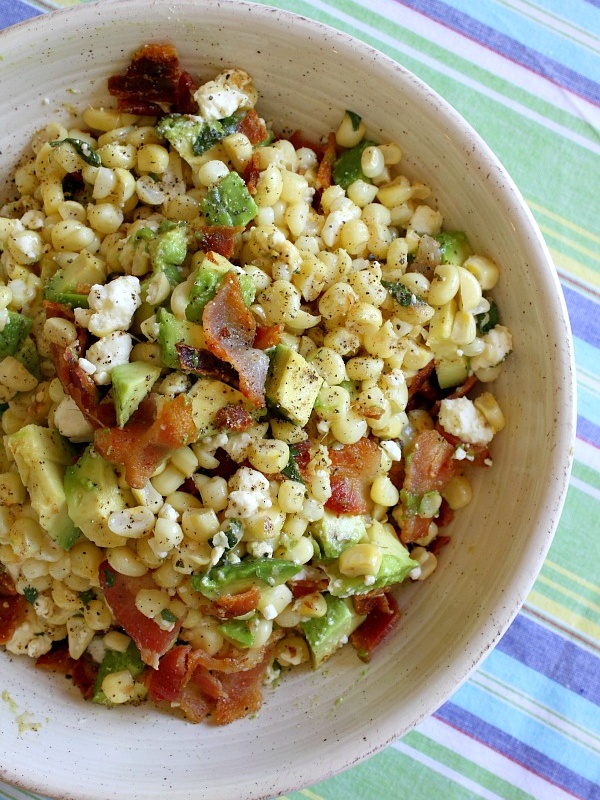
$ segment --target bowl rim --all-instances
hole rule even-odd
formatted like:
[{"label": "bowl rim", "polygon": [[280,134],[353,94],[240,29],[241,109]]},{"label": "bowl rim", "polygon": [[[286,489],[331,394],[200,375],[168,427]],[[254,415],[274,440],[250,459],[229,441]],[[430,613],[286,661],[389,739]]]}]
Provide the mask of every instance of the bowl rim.
[{"label": "bowl rim", "polygon": [[[205,0],[201,5],[193,0],[178,0],[168,4],[176,12],[201,13],[200,5],[229,12],[242,8],[261,18],[267,15],[285,25],[297,24],[345,53],[358,52],[368,58],[374,70],[395,71],[419,98],[419,102],[429,105],[435,103],[444,117],[446,124],[461,137],[468,138],[477,152],[478,159],[500,178],[497,191],[500,199],[509,207],[519,234],[528,238],[530,250],[538,262],[546,266],[548,313],[555,317],[555,339],[562,344],[561,357],[555,360],[555,371],[559,379],[559,392],[562,402],[555,407],[560,430],[552,457],[552,472],[557,482],[546,491],[544,507],[539,511],[540,529],[530,572],[515,578],[506,591],[510,600],[493,619],[482,620],[461,660],[452,666],[452,689],[450,693],[438,682],[433,685],[430,697],[408,726],[392,712],[382,720],[368,749],[364,743],[349,743],[317,773],[305,769],[283,777],[283,783],[269,789],[269,793],[250,795],[257,800],[273,796],[274,792],[291,792],[304,785],[333,776],[380,751],[428,717],[468,679],[498,642],[520,610],[537,577],[555,534],[566,498],[573,461],[576,426],[575,369],[574,351],[566,305],[556,270],[549,251],[531,211],[511,177],[487,144],[468,122],[437,92],[401,64],[362,40],[314,19],[289,11],[245,0]],[[109,17],[129,8],[164,9],[164,0],[103,0],[102,4],[81,5],[57,10],[18,23],[0,32],[0,51],[13,47],[24,33],[48,37],[60,37],[66,28],[74,29],[81,17],[91,19],[96,12]],[[23,781],[23,777],[0,764],[0,777],[31,792],[48,791],[35,780]]]}]

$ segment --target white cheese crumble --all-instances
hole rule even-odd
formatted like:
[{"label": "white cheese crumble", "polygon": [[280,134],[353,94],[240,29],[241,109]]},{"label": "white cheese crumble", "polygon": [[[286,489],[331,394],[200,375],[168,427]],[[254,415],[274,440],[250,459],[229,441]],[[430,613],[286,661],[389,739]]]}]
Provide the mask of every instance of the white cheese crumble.
[{"label": "white cheese crumble", "polygon": [[117,366],[128,363],[133,345],[132,337],[129,333],[119,330],[102,337],[89,348],[86,353],[86,360],[95,367],[92,377],[97,385],[106,385],[110,383],[112,369]]},{"label": "white cheese crumble", "polygon": [[117,278],[105,285],[97,284],[93,285],[88,296],[89,309],[75,309],[75,318],[77,323],[86,327],[94,336],[103,337],[117,331],[127,331],[131,325],[135,311],[141,304],[141,292],[139,279],[135,276],[125,275]]},{"label": "white cheese crumble", "polygon": [[465,397],[447,398],[441,402],[438,420],[442,427],[449,433],[464,442],[472,444],[488,444],[494,436],[494,431],[483,415],[475,406],[471,400]]},{"label": "white cheese crumble", "polygon": [[250,518],[260,510],[270,508],[272,504],[269,482],[262,473],[251,468],[241,467],[229,481],[230,492],[228,498],[228,505],[224,513],[226,517],[235,517],[243,519]]},{"label": "white cheese crumble", "polygon": [[501,325],[496,325],[481,338],[485,344],[485,348],[481,354],[474,356],[471,360],[471,368],[475,373],[480,370],[494,367],[500,364],[512,352],[512,336],[510,331],[505,327]]},{"label": "white cheese crumble", "polygon": [[381,448],[387,455],[392,461],[400,461],[402,458],[402,453],[401,448],[398,442],[394,440],[381,440],[379,444]]},{"label": "white cheese crumble", "polygon": [[238,69],[230,69],[219,74],[215,79],[204,84],[194,93],[194,97],[199,107],[199,114],[206,122],[219,120],[232,115],[236,112],[242,110],[249,110],[255,106],[258,96],[251,77],[245,71]]}]

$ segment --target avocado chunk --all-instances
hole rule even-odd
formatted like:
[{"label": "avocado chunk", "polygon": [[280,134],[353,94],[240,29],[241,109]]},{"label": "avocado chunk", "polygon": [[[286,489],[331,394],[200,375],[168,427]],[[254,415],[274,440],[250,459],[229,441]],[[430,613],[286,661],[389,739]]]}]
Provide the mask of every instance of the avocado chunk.
[{"label": "avocado chunk", "polygon": [[220,225],[228,227],[243,227],[255,217],[258,212],[258,208],[244,181],[237,172],[229,172],[226,176],[209,188],[205,198],[201,201],[201,210],[211,225]]},{"label": "avocado chunk", "polygon": [[315,368],[311,365],[298,353],[286,345],[278,344],[270,354],[270,364],[265,386],[266,397],[273,410],[289,421],[301,427],[305,426],[309,419],[323,380]]},{"label": "avocado chunk", "polygon": [[362,594],[394,584],[401,583],[409,574],[412,570],[419,566],[417,562],[411,559],[408,551],[400,541],[394,532],[391,526],[374,521],[367,530],[368,540],[379,547],[382,552],[382,561],[374,582],[366,583],[364,577],[349,577],[342,574],[339,570],[336,562],[323,562],[323,567],[329,578],[329,592],[336,597],[349,597],[355,594]]},{"label": "avocado chunk", "polygon": [[441,263],[461,266],[464,262],[473,252],[466,234],[462,231],[446,231],[438,234],[434,237],[440,246],[441,252]]},{"label": "avocado chunk", "polygon": [[216,379],[200,377],[187,394],[188,398],[191,402],[193,419],[197,429],[199,439],[215,434],[220,429],[215,420],[218,411],[228,406],[242,406],[255,418],[259,417],[263,412],[247,402],[243,395],[236,389]]},{"label": "avocado chunk", "polygon": [[[224,277],[234,266],[220,254],[211,252],[209,257],[204,258],[194,277],[188,304],[186,308],[186,318],[191,321],[201,323],[203,310],[206,304],[213,299],[221,285]],[[256,285],[250,276],[244,273],[237,274],[244,303],[249,306],[253,303],[256,292]]]},{"label": "avocado chunk", "polygon": [[29,372],[37,378],[40,379],[41,375],[40,371],[38,351],[32,338],[29,336],[22,341],[14,355],[14,358],[18,360]]},{"label": "avocado chunk", "polygon": [[161,348],[161,357],[164,365],[173,369],[180,369],[179,354],[177,350],[177,344],[184,344],[195,349],[205,349],[204,331],[201,325],[185,320],[180,320],[164,308],[158,308],[156,315],[158,326],[158,342]]},{"label": "avocado chunk", "polygon": [[206,122],[202,118],[178,113],[172,113],[161,118],[156,127],[158,132],[175,148],[180,155],[190,163],[194,163],[194,158],[202,155],[216,144],[235,132],[240,121],[246,115],[233,115],[217,120]]},{"label": "avocado chunk", "polygon": [[66,469],[64,481],[64,491],[69,515],[75,524],[82,530],[86,537],[100,547],[114,547],[123,544],[123,538],[109,529],[108,520],[112,513],[124,510],[126,506],[125,499],[120,489],[117,474],[112,466],[96,452],[91,444],[76,463]]},{"label": "avocado chunk", "polygon": [[451,388],[462,384],[468,376],[469,370],[469,360],[465,355],[452,358],[443,358],[436,362],[435,369],[438,382],[441,389]]},{"label": "avocado chunk", "polygon": [[333,168],[333,182],[346,190],[353,182],[360,179],[368,183],[372,182],[363,172],[361,166],[361,160],[363,152],[367,147],[377,145],[374,141],[363,139],[359,144],[343,153],[336,161]]},{"label": "avocado chunk", "polygon": [[216,600],[223,594],[236,594],[258,585],[276,586],[285,583],[302,569],[302,565],[289,560],[274,558],[246,558],[239,562],[220,565],[212,568],[205,574],[194,574],[191,578],[192,588],[211,600]]},{"label": "avocado chunk", "polygon": [[325,509],[323,517],[310,525],[310,532],[319,544],[324,558],[337,558],[346,549],[352,545],[358,543],[361,539],[366,538],[367,532],[363,516],[347,515],[343,514],[337,515]]},{"label": "avocado chunk", "polygon": [[69,516],[65,492],[63,486],[65,471],[75,458],[75,452],[70,443],[54,429],[45,428],[31,423],[7,437],[7,445],[15,460],[22,481],[29,493],[32,506],[38,516],[40,524],[57,544],[67,551],[80,536],[81,532]]},{"label": "avocado chunk", "polygon": [[364,620],[365,616],[357,614],[353,607],[351,600],[325,594],[327,610],[324,616],[307,620],[300,624],[311,653],[313,666],[317,668],[340,647],[345,644],[349,636]]},{"label": "avocado chunk", "polygon": [[161,367],[141,361],[127,363],[114,367],[111,373],[113,398],[116,412],[118,426],[123,427],[138,407],[144,397],[148,394],[161,372]]},{"label": "avocado chunk", "polygon": [[23,342],[28,336],[32,326],[32,320],[28,317],[22,314],[8,310],[8,319],[0,333],[0,359],[10,356],[14,356]]},{"label": "avocado chunk", "polygon": [[170,284],[174,286],[181,282],[180,266],[186,258],[187,252],[187,226],[185,222],[174,223],[166,220],[158,228],[156,236],[150,239],[148,243],[148,250],[151,260],[154,274],[161,272],[167,276]]},{"label": "avocado chunk", "polygon": [[72,307],[88,308],[88,296],[92,286],[96,284],[104,284],[106,277],[104,266],[102,261],[87,251],[83,251],[68,265],[59,269],[47,282],[44,292],[44,299]]},{"label": "avocado chunk", "polygon": [[92,698],[93,702],[106,705],[110,704],[105,694],[102,689],[102,684],[107,675],[121,671],[128,670],[135,679],[144,671],[145,665],[141,658],[140,652],[132,640],[124,653],[113,650],[107,650],[99,667],[94,686],[93,694]]},{"label": "avocado chunk", "polygon": [[254,642],[255,636],[248,623],[248,621],[239,619],[230,619],[223,623],[218,628],[219,632],[231,643],[242,648],[250,648]]}]

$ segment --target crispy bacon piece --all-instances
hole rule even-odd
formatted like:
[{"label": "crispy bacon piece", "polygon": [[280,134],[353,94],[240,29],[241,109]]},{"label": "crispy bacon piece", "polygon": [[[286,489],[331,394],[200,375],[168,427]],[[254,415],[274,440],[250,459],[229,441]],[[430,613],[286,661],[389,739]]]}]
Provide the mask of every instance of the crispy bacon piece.
[{"label": "crispy bacon piece", "polygon": [[[431,491],[439,491],[444,488],[452,477],[460,472],[459,462],[453,458],[455,448],[447,442],[443,436],[436,430],[424,430],[416,438],[406,460],[406,469],[403,489],[408,495],[418,498]],[[431,519],[412,514],[406,517],[402,524],[401,535],[401,540],[404,544],[414,541],[426,535]]]},{"label": "crispy bacon piece", "polygon": [[317,187],[322,190],[331,186],[333,178],[333,169],[336,158],[336,144],[335,133],[330,133],[328,137],[328,142],[320,162],[317,173]]},{"label": "crispy bacon piece", "polygon": [[197,434],[197,430],[193,420],[191,405],[183,393],[175,398],[164,402],[159,409],[152,395],[145,398],[123,429],[115,427],[101,429],[96,431],[94,442],[97,451],[109,462],[124,467],[126,483],[133,488],[142,488],[161,462],[167,458],[171,452],[194,440]]},{"label": "crispy bacon piece", "polygon": [[98,665],[85,653],[77,660],[73,659],[69,653],[67,640],[55,643],[49,652],[37,658],[35,667],[48,671],[59,673],[71,678],[74,684],[80,691],[84,699],[90,700],[94,693],[94,687],[98,671]]},{"label": "crispy bacon piece", "polygon": [[452,446],[454,450],[461,445],[469,455],[467,463],[474,466],[485,467],[489,467],[491,462],[491,454],[487,445],[479,444],[464,443],[457,437],[449,433],[439,425],[436,428],[437,432]]},{"label": "crispy bacon piece", "polygon": [[353,607],[357,614],[363,615],[367,615],[375,609],[379,609],[382,613],[391,614],[394,609],[390,601],[390,594],[383,589],[377,589],[377,590],[364,594],[353,595],[352,598]]},{"label": "crispy bacon piece", "polygon": [[74,322],[75,317],[73,309],[59,302],[44,300],[43,305],[47,319],[56,317]]},{"label": "crispy bacon piece", "polygon": [[264,122],[259,116],[255,109],[250,109],[240,121],[237,126],[237,132],[242,133],[247,137],[252,145],[255,146],[266,139],[268,134],[266,126]]},{"label": "crispy bacon piece", "polygon": [[251,415],[243,406],[230,404],[218,410],[215,416],[215,424],[220,428],[227,428],[228,430],[240,432],[248,429],[252,425],[254,421]]},{"label": "crispy bacon piece", "polygon": [[272,326],[263,326],[257,325],[254,341],[254,347],[261,350],[265,350],[275,346],[280,342],[284,331],[284,324],[276,324]]},{"label": "crispy bacon piece", "polygon": [[256,194],[258,181],[260,176],[259,158],[259,154],[255,152],[252,155],[244,171],[244,180],[247,186],[249,193],[252,195]]},{"label": "crispy bacon piece", "polygon": [[236,243],[236,235],[242,231],[242,227],[230,227],[222,225],[215,225],[202,228],[199,235],[199,240],[200,248],[205,251],[215,251],[229,260],[234,254]]},{"label": "crispy bacon piece", "polygon": [[304,135],[300,130],[295,130],[288,139],[294,145],[294,149],[307,148],[313,150],[317,156],[318,160],[322,158],[325,149],[321,143],[312,141],[306,137]]},{"label": "crispy bacon piece", "polygon": [[325,577],[321,579],[316,578],[312,579],[309,578],[290,581],[289,586],[295,599],[301,598],[318,591],[325,591],[328,587],[329,579]]},{"label": "crispy bacon piece", "polygon": [[152,619],[147,617],[138,610],[135,603],[138,592],[143,589],[155,589],[156,585],[150,572],[138,577],[126,576],[113,570],[108,561],[104,561],[99,567],[99,580],[106,601],[118,623],[133,640],[138,648],[143,661],[154,669],[158,667],[160,657],[170,649],[176,640],[180,629],[180,622],[176,623],[171,631],[164,630]]},{"label": "crispy bacon piece", "polygon": [[183,71],[180,75],[178,83],[177,94],[174,106],[174,111],[183,114],[192,114],[194,115],[198,113],[198,104],[194,98],[194,94],[198,87],[194,79],[189,72]]},{"label": "crispy bacon piece", "polygon": [[443,536],[437,536],[436,538],[428,548],[430,552],[437,556],[441,551],[451,540],[450,536],[445,535]]},{"label": "crispy bacon piece", "polygon": [[256,324],[254,316],[244,303],[238,279],[234,272],[230,271],[225,276],[214,298],[207,303],[203,312],[203,326],[207,348],[218,358],[230,364],[239,375],[240,392],[257,408],[265,407],[265,383],[269,362],[268,356],[261,350],[254,347]]},{"label": "crispy bacon piece", "polygon": [[181,73],[177,51],[173,45],[152,43],[144,46],[133,54],[131,61],[124,74],[111,76],[108,80],[108,89],[110,94],[118,98],[118,108],[123,111],[155,115],[164,113],[159,105],[153,107],[158,110],[152,111],[153,104],[164,103],[174,105],[178,99],[179,85]]},{"label": "crispy bacon piece", "polygon": [[261,686],[266,669],[272,658],[271,648],[264,648],[251,654],[237,655],[224,659],[213,658],[200,650],[193,650],[190,645],[177,645],[161,658],[157,670],[151,673],[148,680],[149,695],[154,702],[165,702],[178,705],[190,722],[199,722],[211,713],[216,724],[226,724],[258,710],[262,704]]},{"label": "crispy bacon piece", "polygon": [[237,388],[239,381],[237,373],[231,366],[215,356],[208,350],[191,347],[182,343],[177,343],[176,348],[179,356],[180,370],[201,376],[214,378]]},{"label": "crispy bacon piece", "polygon": [[24,620],[27,613],[27,602],[23,596],[18,593],[11,577],[8,573],[3,570],[0,573],[0,644],[6,644],[11,638],[15,631]]},{"label": "crispy bacon piece", "polygon": [[222,613],[224,618],[229,618],[241,616],[247,614],[255,609],[260,598],[260,590],[255,586],[247,590],[236,594],[222,594],[214,603]]},{"label": "crispy bacon piece", "polygon": [[328,509],[338,514],[365,514],[372,508],[372,502],[370,498],[370,487],[379,470],[381,454],[378,445],[371,439],[364,437],[355,443],[336,449],[329,449],[331,464],[330,479],[332,494],[325,504]]},{"label": "crispy bacon piece", "polygon": [[395,600],[391,594],[386,594],[386,604],[375,605],[368,613],[367,617],[350,636],[349,640],[361,660],[369,662],[375,649],[380,645],[399,624],[401,617],[401,613]]}]

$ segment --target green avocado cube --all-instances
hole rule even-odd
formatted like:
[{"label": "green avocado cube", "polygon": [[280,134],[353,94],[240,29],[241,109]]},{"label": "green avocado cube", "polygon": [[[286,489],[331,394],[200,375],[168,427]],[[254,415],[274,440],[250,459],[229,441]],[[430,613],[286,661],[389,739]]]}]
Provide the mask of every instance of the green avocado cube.
[{"label": "green avocado cube", "polygon": [[220,565],[212,568],[206,574],[194,574],[191,578],[192,588],[211,600],[216,600],[223,594],[235,594],[246,590],[256,585],[260,587],[261,585],[275,586],[285,583],[302,569],[302,565],[288,560],[277,558],[252,558],[248,557],[239,562]]},{"label": "green avocado cube", "polygon": [[70,548],[82,533],[69,516],[65,491],[63,486],[65,471],[75,458],[75,452],[69,442],[54,429],[45,428],[31,423],[7,437],[7,445],[14,458],[22,481],[29,493],[32,506],[38,516],[40,524],[57,543],[61,547],[66,550]]},{"label": "green avocado cube", "polygon": [[258,208],[243,179],[235,172],[230,172],[217,183],[209,188],[206,196],[201,203],[201,210],[211,225],[220,225],[228,227],[243,227],[255,217],[258,212]]},{"label": "green avocado cube", "polygon": [[32,326],[32,320],[28,317],[16,312],[8,310],[8,319],[4,327],[0,333],[0,359],[10,356],[15,356],[21,344],[28,336]]},{"label": "green avocado cube", "polygon": [[440,246],[441,252],[441,262],[445,264],[451,264],[461,266],[464,262],[473,252],[470,244],[465,232],[461,231],[444,231],[434,237]]},{"label": "green avocado cube", "polygon": [[113,399],[116,412],[118,426],[123,427],[149,392],[161,373],[161,367],[146,362],[140,361],[123,364],[114,367],[111,373]]},{"label": "green avocado cube", "polygon": [[313,665],[316,669],[339,648],[346,643],[349,636],[364,620],[365,616],[356,613],[351,600],[335,597],[329,594],[325,594],[327,609],[324,616],[307,620],[300,624],[310,650]]},{"label": "green avocado cube", "polygon": [[303,427],[307,424],[322,384],[323,380],[318,371],[293,349],[285,345],[280,344],[275,347],[270,355],[270,364],[265,386],[266,397],[274,411],[296,425]]},{"label": "green avocado cube", "polygon": [[362,516],[349,515],[343,514],[337,515],[325,509],[323,517],[310,525],[309,531],[317,541],[325,558],[337,558],[346,549],[366,537],[366,526]]}]

